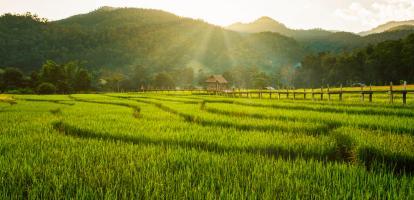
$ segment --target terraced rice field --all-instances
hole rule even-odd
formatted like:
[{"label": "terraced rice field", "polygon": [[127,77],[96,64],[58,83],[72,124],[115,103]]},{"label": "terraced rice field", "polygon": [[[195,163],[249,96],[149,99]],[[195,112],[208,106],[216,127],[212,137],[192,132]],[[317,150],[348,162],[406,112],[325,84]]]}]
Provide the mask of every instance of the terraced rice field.
[{"label": "terraced rice field", "polygon": [[247,99],[183,94],[136,94],[57,95],[45,96],[28,95],[3,97],[4,101],[0,101],[0,199],[17,198],[122,198],[185,199],[290,199],[294,198],[353,199],[414,199],[414,106],[410,98],[406,107],[399,104],[390,105],[384,102],[362,103],[358,97],[343,102],[331,101]]}]

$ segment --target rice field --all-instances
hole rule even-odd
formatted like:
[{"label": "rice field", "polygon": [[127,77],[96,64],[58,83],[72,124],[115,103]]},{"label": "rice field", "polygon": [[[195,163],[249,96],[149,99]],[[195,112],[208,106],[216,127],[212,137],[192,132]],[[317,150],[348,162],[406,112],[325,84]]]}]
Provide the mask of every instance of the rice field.
[{"label": "rice field", "polygon": [[386,103],[386,95],[371,103],[360,101],[359,96],[345,96],[349,101],[316,101],[306,100],[237,98],[171,93],[143,94],[135,93],[115,94],[29,95],[0,96],[0,199],[78,198],[93,199],[292,199],[414,199],[414,99],[410,94],[406,105]]}]

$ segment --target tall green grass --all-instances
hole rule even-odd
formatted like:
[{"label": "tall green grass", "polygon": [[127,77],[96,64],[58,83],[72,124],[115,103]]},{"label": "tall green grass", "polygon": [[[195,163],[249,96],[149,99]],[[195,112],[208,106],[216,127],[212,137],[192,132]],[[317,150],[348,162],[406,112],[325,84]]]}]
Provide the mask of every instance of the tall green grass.
[{"label": "tall green grass", "polygon": [[13,97],[18,100],[16,105],[0,104],[0,199],[72,198],[177,199],[318,199],[414,199],[413,163],[414,158],[413,111],[411,106],[395,106],[382,103],[367,104],[358,102],[346,103],[228,98],[184,94],[179,96],[168,94],[109,94],[105,95],[56,95],[52,96],[20,95]]}]

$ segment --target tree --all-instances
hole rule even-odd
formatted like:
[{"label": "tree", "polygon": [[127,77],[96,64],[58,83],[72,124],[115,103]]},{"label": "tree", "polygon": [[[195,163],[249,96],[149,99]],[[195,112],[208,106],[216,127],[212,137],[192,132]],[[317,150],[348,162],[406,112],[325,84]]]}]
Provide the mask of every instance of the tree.
[{"label": "tree", "polygon": [[120,73],[114,73],[114,75],[113,73],[111,77],[110,75],[109,81],[113,88],[116,89],[117,92],[120,92],[120,83],[127,78],[126,77],[124,74]]},{"label": "tree", "polygon": [[51,83],[43,82],[45,83],[42,83],[38,86],[36,90],[38,94],[52,94],[56,93],[56,87]]},{"label": "tree", "polygon": [[13,68],[6,68],[3,74],[3,83],[5,88],[8,89],[17,89],[21,87],[24,87],[24,76],[20,69]]},{"label": "tree", "polygon": [[75,89],[77,84],[78,78],[79,73],[82,68],[81,66],[80,68],[80,62],[76,61],[72,61],[63,65],[64,70],[67,81],[70,87],[71,88]]},{"label": "tree", "polygon": [[268,75],[267,77],[267,74],[263,72],[260,72],[256,74],[253,77],[253,84],[255,88],[261,89],[266,87],[270,85],[269,84],[270,79]]},{"label": "tree", "polygon": [[133,78],[132,84],[136,86],[136,88],[140,88],[143,86],[148,86],[150,81],[150,76],[148,67],[144,65],[138,64],[140,65],[135,65],[132,70],[133,74],[132,78]]},{"label": "tree", "polygon": [[181,78],[179,78],[181,81],[181,85],[185,87],[188,87],[192,85],[194,80],[194,72],[193,68],[189,67],[187,67],[181,70],[181,74],[178,76],[176,76]]},{"label": "tree", "polygon": [[0,93],[4,91],[4,86],[5,88],[3,78],[4,70],[0,68]]},{"label": "tree", "polygon": [[75,82],[74,87],[76,91],[88,91],[91,87],[91,77],[88,71],[84,69],[80,69],[75,78],[76,81]]},{"label": "tree", "polygon": [[160,72],[162,73],[158,73],[154,78],[154,83],[155,87],[162,89],[171,89],[175,87],[175,83],[173,79],[169,74],[165,72]]},{"label": "tree", "polygon": [[36,87],[39,83],[40,79],[39,74],[37,71],[33,71],[30,75],[30,84],[29,84],[31,88],[34,88],[32,89],[36,88]]},{"label": "tree", "polygon": [[57,92],[62,93],[69,93],[73,90],[71,86],[68,81],[68,77],[65,70],[64,66],[58,64],[51,60],[47,60],[43,65],[41,71],[41,80],[44,82],[52,83],[57,88]]},{"label": "tree", "polygon": [[223,73],[223,77],[228,81],[228,83],[231,87],[235,86],[235,84],[232,72],[229,70],[230,71],[226,71]]}]

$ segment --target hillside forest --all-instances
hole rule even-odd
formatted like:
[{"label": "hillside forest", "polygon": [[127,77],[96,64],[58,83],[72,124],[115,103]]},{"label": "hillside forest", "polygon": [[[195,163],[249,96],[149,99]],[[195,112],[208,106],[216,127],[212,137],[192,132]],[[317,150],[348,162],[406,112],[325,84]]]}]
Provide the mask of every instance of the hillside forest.
[{"label": "hillside forest", "polygon": [[234,88],[295,87],[318,87],[325,84],[336,85],[340,84],[349,85],[356,83],[379,85],[392,81],[397,83],[403,81],[414,82],[414,29],[401,29],[362,36],[351,33],[320,30],[292,30],[276,32],[242,32],[209,24],[200,20],[180,17],[163,11],[148,9],[104,7],[89,13],[77,15],[59,21],[49,21],[31,13],[21,14],[6,14],[0,17],[0,91],[11,93],[67,93],[91,91],[132,91],[144,88],[157,88],[162,89],[202,87],[207,76],[214,74],[222,74],[229,82],[229,86]]}]

